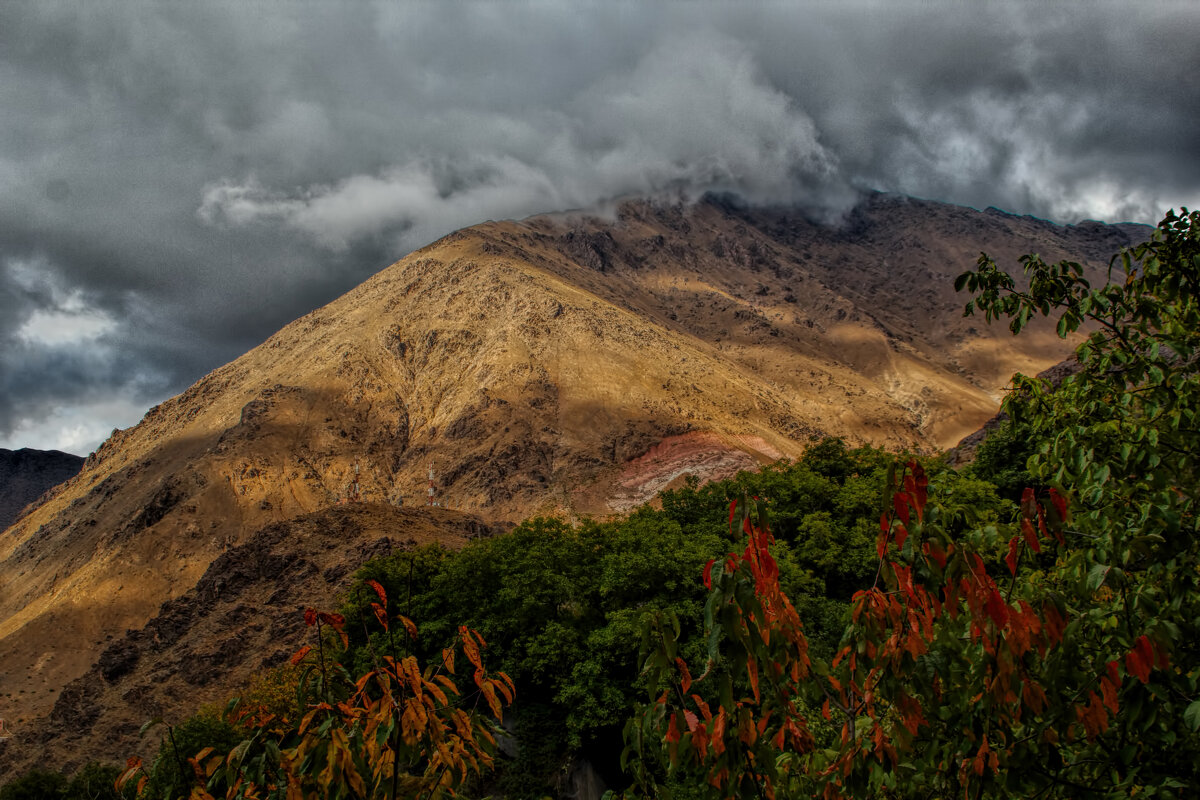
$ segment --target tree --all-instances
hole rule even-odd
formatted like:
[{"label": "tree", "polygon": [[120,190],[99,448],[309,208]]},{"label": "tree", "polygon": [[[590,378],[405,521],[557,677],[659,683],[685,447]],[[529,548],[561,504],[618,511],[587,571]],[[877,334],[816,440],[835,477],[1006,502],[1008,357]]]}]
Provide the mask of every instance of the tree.
[{"label": "tree", "polygon": [[1017,520],[1006,524],[912,460],[889,479],[890,505],[879,521],[876,582],[856,595],[841,649],[829,663],[811,656],[795,610],[778,586],[770,533],[760,505],[748,499],[732,506],[730,518],[746,532],[746,550],[711,563],[705,574],[707,659],[694,669],[674,651],[679,629],[664,617],[646,632],[653,699],[627,727],[628,757],[644,791],[662,794],[689,777],[712,796],[771,797],[782,795],[945,797],[1179,797],[1200,794],[1200,652],[1200,550],[1196,513],[1200,386],[1196,360],[1200,341],[1200,215],[1167,215],[1151,241],[1118,254],[1123,281],[1092,289],[1078,264],[1023,257],[1030,288],[1022,290],[986,256],[956,284],[978,294],[966,310],[1008,320],[1017,334],[1034,314],[1057,314],[1063,337],[1087,324],[1092,331],[1077,352],[1083,368],[1056,389],[1019,375],[1004,408],[1035,445],[1027,469],[1047,491],[1023,490]]},{"label": "tree", "polygon": [[[186,794],[195,800],[212,800],[217,796],[247,800],[329,798],[437,798],[450,794],[492,766],[498,727],[488,719],[500,720],[503,707],[513,702],[514,686],[505,674],[488,675],[480,654],[487,644],[478,633],[461,625],[454,643],[442,650],[436,662],[423,667],[408,650],[418,630],[408,617],[390,614],[385,589],[371,581],[376,598],[369,607],[386,633],[386,650],[374,653],[374,667],[355,679],[333,656],[348,644],[342,615],[307,608],[304,620],[315,633],[316,645],[306,645],[293,656],[292,663],[306,665],[298,691],[303,717],[279,717],[266,706],[232,702],[230,716],[244,727],[245,737],[232,746],[175,747],[172,752],[185,758],[193,773],[182,789],[173,783],[160,794],[155,790],[154,774],[146,775],[137,759],[131,759],[119,782],[124,785],[138,778],[138,792],[173,800]],[[469,681],[455,669],[465,659]]]}]

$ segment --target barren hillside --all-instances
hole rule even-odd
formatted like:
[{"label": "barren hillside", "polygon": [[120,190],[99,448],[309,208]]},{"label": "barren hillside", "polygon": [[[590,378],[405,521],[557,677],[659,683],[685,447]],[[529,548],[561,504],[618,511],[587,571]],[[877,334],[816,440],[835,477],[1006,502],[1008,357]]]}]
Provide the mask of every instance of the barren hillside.
[{"label": "barren hillside", "polygon": [[[1025,251],[1101,265],[1141,229],[1090,224],[1064,228],[1039,220],[875,194],[839,224],[820,224],[792,211],[751,209],[713,200],[690,206],[629,201],[605,217],[565,214],[474,226],[417,251],[149,412],[138,426],[114,434],[61,489],[0,536],[0,718],[26,721],[47,718],[64,687],[90,670],[110,640],[140,629],[167,603],[194,590],[221,555],[246,545],[260,530],[324,510],[352,496],[376,504],[423,504],[428,470],[434,469],[439,502],[487,521],[515,520],[535,512],[606,514],[630,508],[688,473],[714,478],[800,451],[823,433],[895,448],[939,449],[954,443],[992,415],[1012,371],[1040,371],[1069,349],[1046,328],[1016,339],[962,315],[951,281],[985,250],[1010,266]],[[301,602],[288,594],[280,609]]]}]

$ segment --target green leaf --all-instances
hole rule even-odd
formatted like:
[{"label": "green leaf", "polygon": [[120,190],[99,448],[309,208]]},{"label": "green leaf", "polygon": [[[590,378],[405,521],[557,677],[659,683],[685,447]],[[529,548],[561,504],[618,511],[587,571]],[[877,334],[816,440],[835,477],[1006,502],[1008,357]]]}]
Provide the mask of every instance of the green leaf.
[{"label": "green leaf", "polygon": [[1106,565],[1098,564],[1092,567],[1087,576],[1087,589],[1092,592],[1097,591],[1103,584],[1109,572],[1110,567]]},{"label": "green leaf", "polygon": [[1200,730],[1200,700],[1191,702],[1184,712],[1184,721],[1194,731]]}]

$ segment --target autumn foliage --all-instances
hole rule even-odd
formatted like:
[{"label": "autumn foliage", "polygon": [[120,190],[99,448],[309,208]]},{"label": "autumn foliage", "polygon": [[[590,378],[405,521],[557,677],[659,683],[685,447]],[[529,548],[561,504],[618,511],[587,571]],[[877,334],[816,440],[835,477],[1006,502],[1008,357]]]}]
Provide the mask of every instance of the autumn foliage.
[{"label": "autumn foliage", "polygon": [[[332,655],[349,643],[343,615],[306,609],[305,620],[316,640],[297,651],[290,662],[306,667],[299,687],[301,712],[293,718],[276,714],[264,706],[233,701],[230,717],[245,727],[248,737],[226,753],[207,747],[187,759],[196,779],[190,795],[193,800],[281,798],[434,798],[452,794],[491,768],[497,744],[495,725],[516,689],[505,673],[488,674],[481,656],[486,643],[478,633],[462,625],[453,644],[443,649],[437,663],[423,666],[407,650],[418,634],[415,622],[403,615],[390,613],[385,589],[371,581],[377,599],[370,603],[390,652],[375,653],[375,667],[354,679]],[[149,779],[139,760],[132,758],[120,782],[136,782],[140,794]]]},{"label": "autumn foliage", "polygon": [[1095,326],[1078,353],[1084,368],[1057,388],[1021,377],[1005,408],[1035,437],[1028,470],[1047,489],[1026,489],[1011,521],[996,525],[951,499],[914,459],[892,473],[877,538],[878,567],[873,585],[855,594],[842,644],[829,663],[810,657],[803,630],[777,579],[763,504],[750,497],[732,503],[731,519],[746,535],[746,549],[713,564],[702,578],[710,592],[705,618],[708,654],[698,670],[677,656],[678,626],[660,618],[650,630],[645,667],[657,694],[626,730],[627,758],[642,793],[661,797],[702,784],[713,797],[1183,797],[1200,791],[1197,623],[1200,618],[1200,552],[1196,513],[1200,330],[1200,215],[1168,216],[1151,242],[1120,254],[1126,281],[1092,290],[1079,266],[1025,258],[1030,290],[1022,291],[986,257],[958,283],[980,293],[967,309],[1010,318],[1016,334],[1033,314],[1061,313],[1060,334]]}]

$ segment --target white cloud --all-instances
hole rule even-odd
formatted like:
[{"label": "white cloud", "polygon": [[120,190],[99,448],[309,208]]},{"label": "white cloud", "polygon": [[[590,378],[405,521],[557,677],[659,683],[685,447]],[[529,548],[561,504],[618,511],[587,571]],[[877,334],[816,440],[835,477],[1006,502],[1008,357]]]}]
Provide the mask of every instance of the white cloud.
[{"label": "white cloud", "polygon": [[116,328],[116,321],[101,311],[83,308],[76,310],[61,309],[51,311],[35,310],[17,331],[17,336],[29,343],[51,346],[58,346],[88,342],[96,339]]},{"label": "white cloud", "polygon": [[414,157],[373,174],[356,174],[331,184],[316,184],[289,192],[264,186],[256,179],[222,181],[206,186],[197,215],[208,224],[275,224],[299,230],[327,248],[341,250],[360,237],[392,232],[409,249],[457,228],[489,218],[512,218],[540,212],[590,206],[622,195],[671,191],[696,195],[711,189],[736,189],[754,201],[800,202],[823,207],[848,205],[854,198],[839,174],[836,156],[821,144],[815,124],[787,95],[766,83],[750,50],[735,40],[708,32],[663,40],[630,69],[594,82],[558,111],[522,116],[482,111],[455,111],[425,124],[442,127],[447,153],[436,158]]},{"label": "white cloud", "polygon": [[79,455],[86,455],[98,448],[111,433],[114,427],[128,427],[136,423],[146,412],[148,406],[139,402],[132,402],[127,398],[114,394],[113,396],[76,402],[66,405],[40,409],[37,417],[19,417],[8,434],[0,439],[0,447],[11,449],[29,448],[45,450],[58,450]]}]

